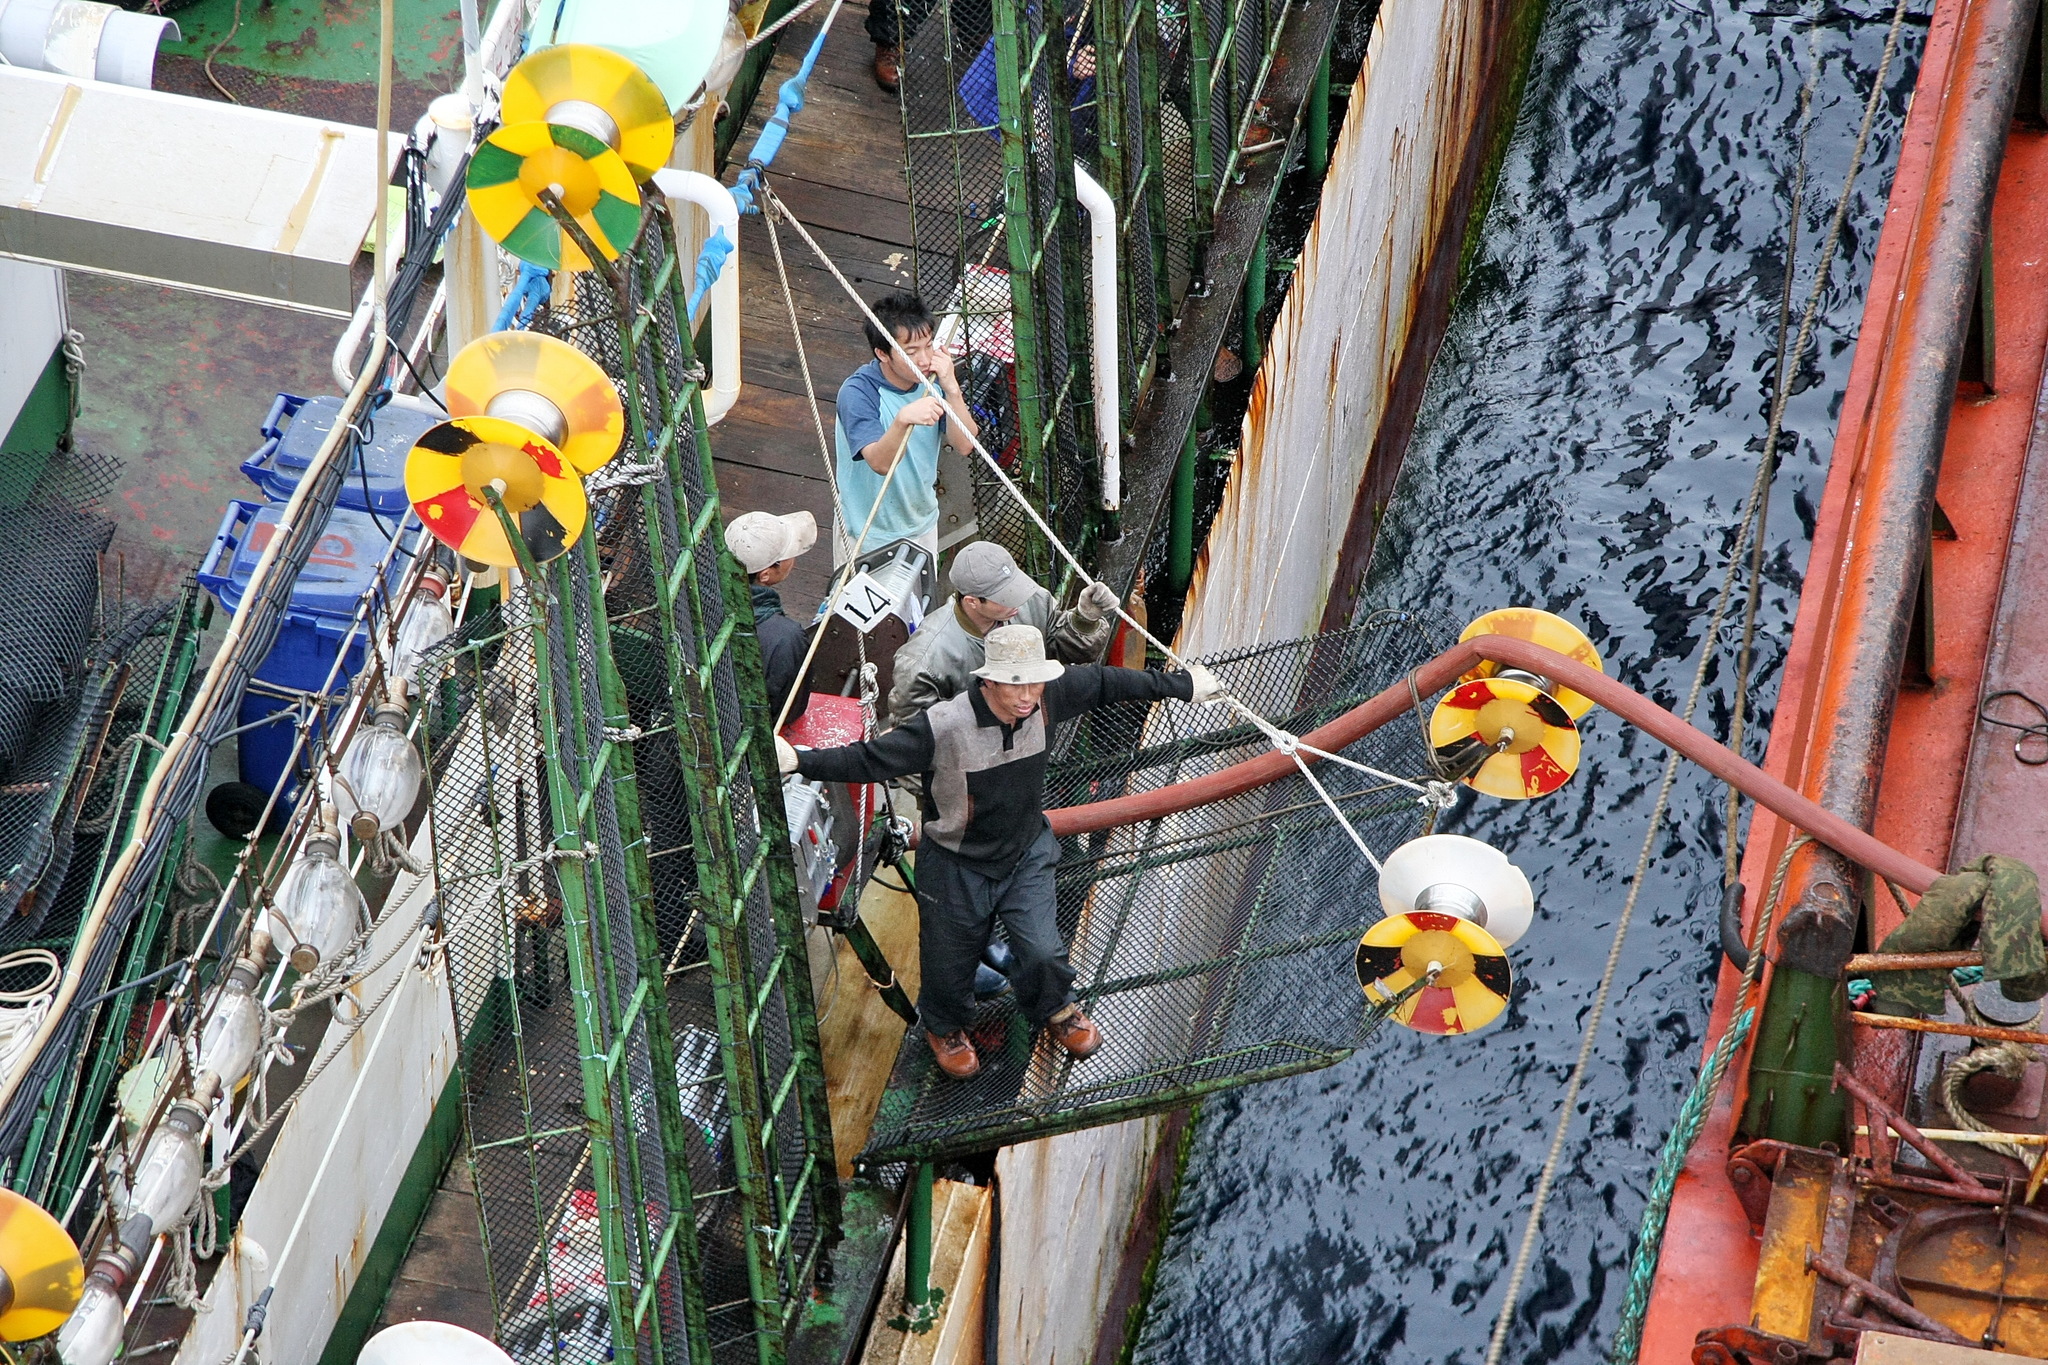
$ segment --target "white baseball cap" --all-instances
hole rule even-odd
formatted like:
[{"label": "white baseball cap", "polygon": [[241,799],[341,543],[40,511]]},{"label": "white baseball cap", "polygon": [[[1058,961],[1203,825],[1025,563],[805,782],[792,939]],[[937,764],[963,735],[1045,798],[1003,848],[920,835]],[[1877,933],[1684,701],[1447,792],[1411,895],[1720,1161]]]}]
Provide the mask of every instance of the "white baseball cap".
[{"label": "white baseball cap", "polygon": [[817,539],[817,526],[812,513],[808,511],[779,515],[754,510],[735,518],[725,530],[725,545],[749,575],[756,574],[783,560],[798,556],[813,548]]}]

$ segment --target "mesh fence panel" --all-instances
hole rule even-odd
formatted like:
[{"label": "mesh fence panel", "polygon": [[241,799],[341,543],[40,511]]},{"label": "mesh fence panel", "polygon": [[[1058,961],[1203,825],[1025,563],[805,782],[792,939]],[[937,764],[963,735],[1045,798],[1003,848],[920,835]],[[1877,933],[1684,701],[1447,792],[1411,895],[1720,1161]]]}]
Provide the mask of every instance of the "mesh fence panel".
[{"label": "mesh fence panel", "polygon": [[[771,862],[789,857],[780,809],[756,809],[748,745],[766,702],[734,662],[752,621],[729,621],[714,488],[699,458],[674,294],[651,287],[671,248],[654,222],[626,260],[622,300],[593,275],[543,309],[534,326],[581,348],[617,379],[630,409],[628,446],[591,486],[595,565],[578,548],[543,571],[559,770],[546,761],[530,605],[519,591],[452,643],[432,722],[436,850],[464,1035],[464,1094],[501,1340],[521,1361],[604,1358],[621,1304],[606,1279],[622,1280],[644,1358],[685,1359],[690,1336],[711,1360],[756,1360],[762,1334],[780,1335],[803,1302],[828,1221],[818,1211],[830,1170],[798,1105],[817,1062],[796,1037],[809,1006],[801,940],[778,916]],[[564,796],[581,821],[585,856],[548,859]],[[647,322],[637,335],[619,327],[620,308]],[[579,984],[573,950],[587,953],[588,977]]]},{"label": "mesh fence panel", "polygon": [[[963,1085],[940,1075],[919,1032],[907,1037],[863,1157],[870,1163],[966,1152],[1177,1107],[1202,1092],[1331,1064],[1358,1046],[1372,1024],[1352,968],[1357,936],[1379,917],[1376,877],[1313,789],[1298,776],[1162,819],[1067,839],[1057,878],[1059,926],[1069,942],[1079,1003],[1101,1025],[1106,1042],[1094,1056],[1077,1063],[1045,1038],[1033,1039],[1006,997],[983,1005],[971,1031],[985,1065],[975,1081]],[[1082,804],[1172,785],[1271,751],[1263,734],[1206,708],[1128,704],[1083,717],[1056,736],[1047,805]],[[1282,727],[1305,733],[1389,686],[1438,650],[1438,632],[1411,613],[1385,613],[1346,631],[1261,647],[1207,661],[1237,696]],[[1424,830],[1426,811],[1411,788],[1325,762],[1316,774],[1359,834],[1380,855]],[[1343,752],[1354,760],[1415,781],[1430,774],[1422,728],[1403,720],[1366,736]]]}]

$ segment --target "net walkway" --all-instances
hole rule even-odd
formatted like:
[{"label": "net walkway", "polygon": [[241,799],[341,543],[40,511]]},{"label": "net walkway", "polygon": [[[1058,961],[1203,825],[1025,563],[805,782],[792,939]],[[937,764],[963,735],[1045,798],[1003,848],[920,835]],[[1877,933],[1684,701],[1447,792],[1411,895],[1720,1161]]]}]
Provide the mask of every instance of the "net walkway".
[{"label": "net walkway", "polygon": [[[1375,876],[1320,797],[1298,774],[1229,799],[1139,824],[1067,838],[1057,878],[1060,928],[1070,942],[1080,1004],[1103,1028],[1103,1049],[1079,1063],[1028,1029],[1007,995],[984,1005],[970,1030],[984,1063],[980,1075],[962,1084],[939,1074],[921,1030],[908,1032],[861,1158],[869,1165],[952,1156],[1175,1108],[1207,1092],[1324,1067],[1349,1056],[1373,1024],[1351,966],[1357,938],[1380,914]],[[1179,783],[1271,752],[1266,736],[1221,708],[1130,705],[1100,711],[1061,730],[1048,783],[1047,807],[1100,801]],[[1393,611],[1344,631],[1263,646],[1206,661],[1238,698],[1294,734],[1309,732],[1399,680],[1449,638],[1416,614]],[[1409,788],[1330,763],[1316,773],[1356,830],[1380,854],[1423,832],[1429,813]],[[1391,773],[1425,777],[1430,760],[1419,725],[1396,723],[1344,749],[1345,756]]]}]

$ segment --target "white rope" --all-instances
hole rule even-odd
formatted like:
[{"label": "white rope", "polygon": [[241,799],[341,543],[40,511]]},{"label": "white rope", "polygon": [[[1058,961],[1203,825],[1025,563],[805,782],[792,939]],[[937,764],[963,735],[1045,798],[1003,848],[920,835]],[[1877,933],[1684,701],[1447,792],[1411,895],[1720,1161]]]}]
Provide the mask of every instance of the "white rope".
[{"label": "white rope", "polygon": [[[798,234],[876,332],[888,336],[891,349],[905,369],[918,374],[924,391],[936,397],[992,474],[1081,581],[1085,590],[1097,582],[989,451],[969,423],[909,355],[890,328],[885,327],[836,264],[779,197],[764,182],[761,192],[765,217],[781,216]],[[1298,755],[1300,739],[1274,725],[1226,690],[1217,697],[1262,731],[1278,751],[1289,754],[1307,771]],[[1117,617],[1182,671],[1190,663],[1129,613],[1120,597],[1114,609]],[[1312,747],[1308,751],[1320,758],[1334,759],[1380,778],[1401,783],[1425,794],[1424,786],[1374,770]],[[1331,809],[1377,871],[1378,865],[1361,838],[1333,803]]]},{"label": "white rope", "polygon": [[1313,774],[1306,762],[1301,758],[1297,747],[1286,751],[1301,773],[1377,874],[1382,871],[1382,865],[1370,848],[1349,821],[1329,793]]},{"label": "white rope", "polygon": [[46,949],[32,948],[11,952],[0,958],[0,973],[40,964],[45,970],[45,977],[34,988],[0,991],[0,1079],[10,1078],[33,1054],[35,1037],[50,1011],[64,967],[55,953]]}]

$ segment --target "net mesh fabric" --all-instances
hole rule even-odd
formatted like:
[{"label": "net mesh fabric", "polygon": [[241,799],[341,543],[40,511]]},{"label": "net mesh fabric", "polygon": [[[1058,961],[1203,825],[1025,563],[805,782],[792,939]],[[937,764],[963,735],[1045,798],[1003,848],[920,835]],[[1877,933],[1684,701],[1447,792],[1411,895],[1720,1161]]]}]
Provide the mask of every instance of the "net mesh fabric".
[{"label": "net mesh fabric", "polygon": [[[1044,1037],[1033,1039],[1005,996],[982,1007],[970,1031],[983,1060],[982,1074],[962,1085],[939,1074],[921,1031],[909,1032],[863,1156],[870,1163],[966,1152],[1179,1106],[1206,1090],[1328,1065],[1354,1049],[1370,1023],[1351,962],[1358,935],[1380,917],[1376,877],[1312,787],[1299,775],[1159,820],[1066,838],[1057,878],[1059,924],[1070,945],[1079,1003],[1101,1027],[1106,1043],[1092,1058],[1076,1063]],[[1062,728],[1047,782],[1047,807],[1105,800],[1182,782],[1272,752],[1264,735],[1230,711],[1168,704],[1109,707]],[[1305,734],[1388,687],[1437,651],[1440,632],[1406,612],[1380,614],[1353,629],[1229,654],[1207,661],[1234,695],[1284,728]],[[1424,831],[1427,814],[1413,789],[1325,762],[1315,771],[1350,823],[1379,856]],[[1421,727],[1404,717],[1347,747],[1346,757],[1416,781],[1431,773]]]},{"label": "net mesh fabric", "polygon": [[[657,594],[695,515],[715,496],[698,467],[694,430],[685,416],[668,435],[679,453],[680,487],[631,438],[604,474],[636,480],[591,496],[603,588],[595,601],[573,554],[544,572],[561,751],[590,763],[608,744],[630,754],[630,774],[615,761],[569,797],[588,797],[598,828],[594,857],[538,862],[553,837],[525,600],[476,620],[443,648],[431,748],[437,860],[466,1045],[462,1068],[471,1157],[501,1342],[520,1361],[552,1361],[558,1343],[601,1356],[611,1347],[602,1238],[606,1226],[624,1227],[631,1303],[648,1294],[643,1343],[659,1330],[672,1357],[681,1354],[688,1256],[664,1240],[692,1238],[714,1359],[750,1362],[760,1349],[746,1243],[754,1233],[738,1191],[734,1147],[746,1131],[719,1032],[688,773],[701,757],[670,696],[669,650],[692,672],[727,623],[715,518],[668,614]],[[767,877],[747,887],[737,927],[735,990],[761,1006],[752,1039],[755,1112],[779,1113],[765,1138],[776,1252],[768,1294],[795,1312],[819,1244],[816,1183],[802,1184],[810,1154],[785,1082],[796,1062]],[[622,345],[617,298],[592,275],[539,312],[533,328],[575,344],[616,378],[634,373],[644,430],[657,441],[667,425],[666,405],[686,372],[671,297],[645,288],[664,247],[651,225],[628,265],[626,307],[653,317],[631,362]],[[601,1192],[592,1168],[577,1012],[619,1063],[606,1100],[615,1188]],[[662,994],[682,1125],[669,1139],[662,1134],[648,1009],[632,1005],[644,978]],[[597,988],[581,1003],[571,997],[560,879],[577,878],[585,893]],[[743,749],[750,720],[727,649],[705,678],[725,755]],[[593,617],[604,616],[630,725],[607,730],[602,716]],[[727,787],[740,867],[752,864],[761,834],[744,759]],[[652,899],[638,924],[625,857],[632,811],[646,852]],[[680,1217],[672,1201],[687,1188],[691,1207]]]}]

